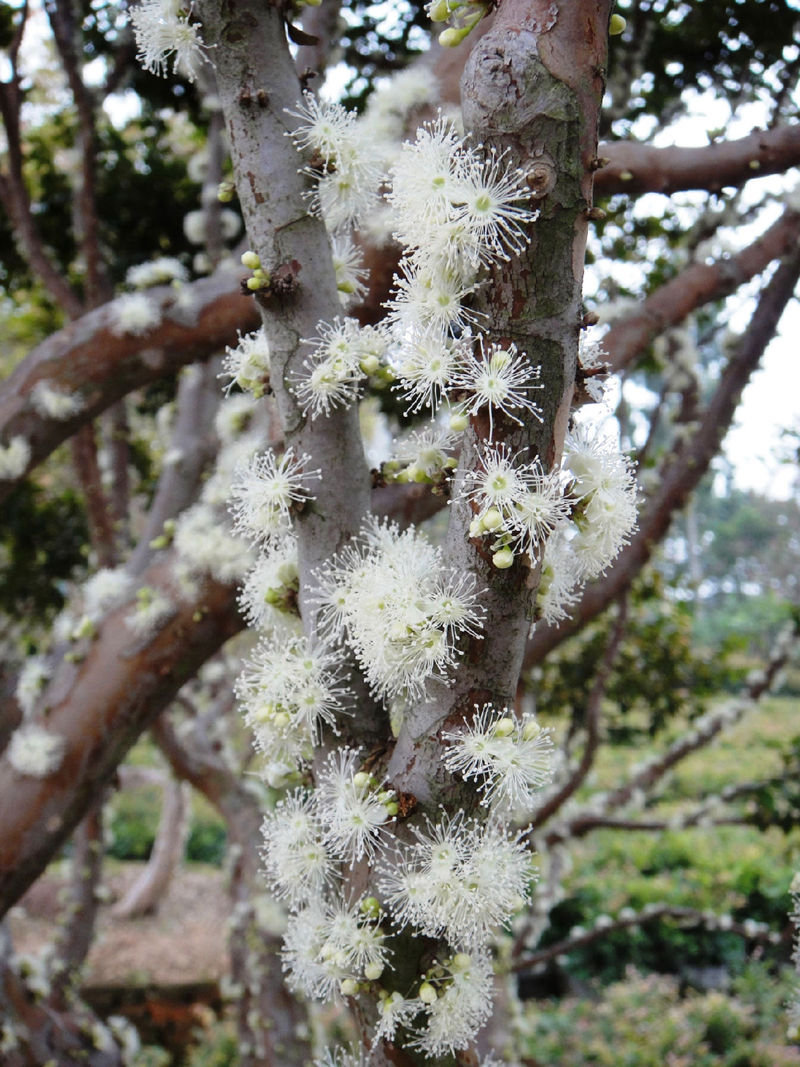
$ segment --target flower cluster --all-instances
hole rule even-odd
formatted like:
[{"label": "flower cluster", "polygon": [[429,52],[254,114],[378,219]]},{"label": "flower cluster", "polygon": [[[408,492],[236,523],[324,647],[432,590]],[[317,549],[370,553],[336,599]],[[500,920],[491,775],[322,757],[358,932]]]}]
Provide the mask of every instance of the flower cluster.
[{"label": "flower cluster", "polygon": [[232,489],[232,510],[236,530],[258,544],[279,538],[289,530],[291,513],[310,499],[309,480],[320,478],[320,472],[306,469],[310,458],[304,454],[297,457],[290,448],[278,459],[272,451],[257,455],[240,468]]},{"label": "flower cluster", "polygon": [[500,821],[479,822],[459,813],[452,818],[444,818],[438,823],[428,823],[427,828],[413,827],[416,842],[396,855],[386,864],[380,885],[392,914],[399,924],[412,926],[427,937],[444,937],[453,946],[470,949],[485,946],[495,928],[506,921],[524,904],[533,875],[530,854],[519,836],[509,836]]},{"label": "flower cluster", "polygon": [[170,56],[173,61],[173,72],[194,81],[200,66],[205,60],[203,43],[198,23],[191,21],[191,9],[181,0],[145,0],[131,9],[129,17],[134,29],[137,47],[137,59],[146,70],[161,76],[166,76]]},{"label": "flower cluster", "polygon": [[255,746],[264,758],[262,773],[270,784],[277,787],[285,783],[300,766],[309,762],[322,722],[334,727],[336,714],[346,709],[349,690],[339,679],[337,654],[323,647],[311,648],[307,639],[301,635],[279,630],[260,641],[237,681],[236,693],[245,721],[253,733]]},{"label": "flower cluster", "polygon": [[529,810],[533,807],[536,795],[549,780],[552,772],[552,740],[548,731],[543,730],[532,714],[516,717],[506,707],[498,712],[490,703],[476,709],[476,715],[470,723],[456,730],[443,732],[442,737],[453,745],[444,756],[445,767],[468,780],[476,780],[483,793],[483,804],[498,809]]},{"label": "flower cluster", "polygon": [[449,573],[442,565],[441,553],[413,528],[402,532],[394,524],[371,522],[361,537],[319,574],[320,630],[335,642],[345,642],[353,650],[375,694],[384,698],[402,697],[412,699],[420,695],[428,678],[444,678],[457,659],[457,640],[462,633],[478,634],[482,616],[470,575]]}]

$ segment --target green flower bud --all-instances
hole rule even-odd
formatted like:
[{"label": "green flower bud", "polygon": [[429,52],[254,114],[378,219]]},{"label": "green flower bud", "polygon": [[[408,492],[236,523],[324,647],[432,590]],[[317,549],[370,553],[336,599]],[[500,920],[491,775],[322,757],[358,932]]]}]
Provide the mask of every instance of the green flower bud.
[{"label": "green flower bud", "polygon": [[514,720],[509,717],[504,717],[496,722],[494,725],[494,734],[498,737],[506,737],[513,733],[515,726]]},{"label": "green flower bud", "polygon": [[236,191],[234,183],[227,181],[223,181],[219,183],[217,191],[217,198],[220,203],[231,203],[235,197]]},{"label": "green flower bud", "polygon": [[499,529],[503,524],[503,516],[496,508],[490,508],[483,516],[481,521],[484,531],[493,532]]},{"label": "green flower bud", "polygon": [[609,35],[614,36],[622,34],[625,29],[627,24],[625,18],[616,13],[611,15],[609,23]]},{"label": "green flower bud", "polygon": [[428,982],[423,982],[420,987],[418,995],[423,1004],[434,1004],[438,998],[435,988]]},{"label": "green flower bud", "polygon": [[378,979],[381,975],[384,969],[384,965],[380,961],[375,961],[366,965],[364,970],[364,974],[366,978],[373,981]]},{"label": "green flower bud", "polygon": [[456,433],[463,432],[469,426],[469,419],[467,415],[460,412],[458,412],[451,415],[449,425],[451,430]]},{"label": "green flower bud", "polygon": [[498,569],[507,569],[514,563],[514,553],[510,548],[504,547],[493,554],[492,559],[493,565]]},{"label": "green flower bud", "polygon": [[261,266],[259,256],[253,250],[246,250],[241,256],[241,261],[242,265],[249,269],[254,270]]}]

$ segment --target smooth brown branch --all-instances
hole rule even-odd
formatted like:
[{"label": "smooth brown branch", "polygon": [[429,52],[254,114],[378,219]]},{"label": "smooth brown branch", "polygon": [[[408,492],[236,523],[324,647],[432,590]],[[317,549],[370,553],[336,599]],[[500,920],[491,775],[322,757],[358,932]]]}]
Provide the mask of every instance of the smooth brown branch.
[{"label": "smooth brown branch", "polygon": [[569,619],[553,625],[538,623],[526,651],[525,666],[528,670],[543,659],[554,648],[598,615],[635,580],[670,526],[671,522],[705,474],[733,420],[742,391],[759,364],[765,350],[774,335],[783,311],[792,298],[800,273],[800,254],[796,249],[778,268],[762,291],[748,327],[735,344],[713,396],[702,412],[696,428],[683,444],[668,454],[659,472],[656,488],[640,515],[638,530],[603,579],[587,587]]},{"label": "smooth brown branch", "polygon": [[755,131],[743,138],[729,141],[718,141],[703,147],[686,147],[674,146],[658,148],[646,144],[623,141],[601,143],[598,154],[606,163],[596,174],[595,191],[600,196],[624,193],[631,195],[649,192],[668,194],[686,190],[704,190],[715,193],[732,186],[737,187],[755,178],[783,173],[800,164],[800,125],[795,124]]},{"label": "smooth brown branch", "polygon": [[[31,456],[20,478],[44,460],[57,447],[88,422],[131,391],[171,374],[187,364],[203,361],[237,341],[237,333],[255,330],[260,321],[252,300],[238,292],[238,279],[223,269],[210,277],[187,285],[183,291],[185,302],[179,303],[173,287],[159,287],[148,292],[147,298],[152,304],[158,322],[144,333],[121,332],[118,323],[120,301],[110,302],[56,332],[34,349],[0,387],[0,442],[6,445],[19,435],[30,445]],[[64,393],[82,398],[82,410],[69,418],[58,419],[38,409],[32,398],[32,390],[42,380]],[[7,497],[19,478],[0,482],[0,501]]]},{"label": "smooth brown branch", "polygon": [[0,915],[4,914],[40,874],[89,809],[139,734],[148,726],[212,652],[241,627],[233,588],[208,580],[199,583],[195,599],[183,601],[173,585],[173,568],[160,559],[142,575],[142,584],[166,592],[174,602],[173,612],[151,637],[136,637],[125,623],[132,604],[127,604],[108,615],[94,639],[88,638],[57,671],[43,697],[48,731],[64,740],[64,754],[60,767],[44,778],[18,774],[6,757],[0,760],[0,796],[14,796],[15,802],[0,809]]}]

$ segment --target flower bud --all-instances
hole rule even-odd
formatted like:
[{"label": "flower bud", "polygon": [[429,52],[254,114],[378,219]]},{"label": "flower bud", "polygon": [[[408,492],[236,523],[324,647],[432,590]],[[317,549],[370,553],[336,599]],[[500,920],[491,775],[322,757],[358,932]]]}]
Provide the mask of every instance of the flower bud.
[{"label": "flower bud", "polygon": [[254,270],[260,267],[261,265],[259,256],[253,250],[246,250],[241,256],[241,261],[242,265],[249,269]]},{"label": "flower bud", "polygon": [[364,969],[364,974],[367,979],[373,981],[378,979],[381,975],[384,969],[384,965],[379,961],[375,961],[368,964]]},{"label": "flower bud", "polygon": [[611,17],[609,23],[609,35],[614,36],[622,34],[625,29],[627,24],[625,18],[615,12]]},{"label": "flower bud", "polygon": [[457,433],[462,432],[466,429],[469,424],[469,420],[467,415],[461,412],[457,412],[450,416],[449,426],[452,431]]},{"label": "flower bud", "polygon": [[495,508],[490,508],[482,517],[482,521],[483,529],[488,532],[493,532],[499,529],[503,524],[503,517],[499,510]]},{"label": "flower bud", "polygon": [[421,1002],[428,1005],[435,1003],[438,998],[436,991],[432,984],[428,982],[423,982],[420,987],[418,995]]},{"label": "flower bud", "polygon": [[512,566],[514,559],[514,553],[510,548],[504,547],[493,554],[492,559],[493,565],[498,569],[507,569]]}]

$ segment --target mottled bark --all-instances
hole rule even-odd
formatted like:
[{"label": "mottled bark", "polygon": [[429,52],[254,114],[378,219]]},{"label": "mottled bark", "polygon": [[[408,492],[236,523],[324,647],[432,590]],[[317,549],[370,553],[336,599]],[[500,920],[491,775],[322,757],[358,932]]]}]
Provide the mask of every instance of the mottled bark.
[{"label": "mottled bark", "polygon": [[[500,417],[500,436],[514,452],[523,449],[526,463],[538,456],[548,471],[560,457],[572,395],[582,314],[581,294],[588,211],[591,205],[593,171],[607,38],[608,3],[553,4],[506,1],[498,11],[492,30],[478,41],[467,62],[461,84],[465,125],[476,141],[505,151],[526,172],[540,215],[532,229],[531,245],[521,256],[494,266],[476,301],[477,310],[485,314],[490,340],[515,345],[543,369],[542,421],[530,416],[522,427]],[[453,789],[442,774],[435,735],[444,723],[470,714],[474,704],[490,700],[499,706],[512,702],[521,666],[539,574],[518,559],[506,572],[495,569],[483,544],[468,539],[472,508],[459,496],[469,472],[477,467],[489,431],[486,418],[473,417],[462,448],[445,551],[447,564],[474,575],[487,616],[482,637],[468,641],[465,656],[450,686],[429,685],[430,698],[407,714],[388,769],[395,788],[412,793],[425,804],[453,803]]]}]

